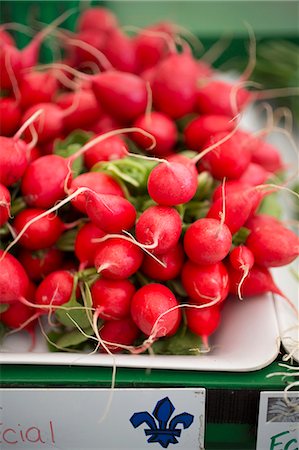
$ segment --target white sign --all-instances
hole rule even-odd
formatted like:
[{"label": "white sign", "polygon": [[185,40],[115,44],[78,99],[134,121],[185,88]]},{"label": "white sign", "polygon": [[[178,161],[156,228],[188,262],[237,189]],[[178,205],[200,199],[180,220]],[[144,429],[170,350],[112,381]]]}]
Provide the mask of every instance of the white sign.
[{"label": "white sign", "polygon": [[291,391],[286,393],[282,392],[269,392],[261,392],[260,400],[257,443],[256,450],[299,450],[299,392]]},{"label": "white sign", "polygon": [[54,449],[65,450],[86,450],[97,449],[106,450],[139,449],[157,450],[164,448],[191,450],[204,449],[205,395],[205,389],[188,388],[168,389],[103,389],[99,388],[89,389],[75,389],[71,388],[59,389],[0,389],[0,450],[15,450],[19,449],[42,450]]}]

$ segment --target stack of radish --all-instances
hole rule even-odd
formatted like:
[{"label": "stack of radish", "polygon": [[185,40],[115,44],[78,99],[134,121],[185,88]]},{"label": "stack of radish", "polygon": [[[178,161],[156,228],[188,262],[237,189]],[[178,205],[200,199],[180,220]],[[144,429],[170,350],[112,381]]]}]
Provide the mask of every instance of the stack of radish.
[{"label": "stack of radish", "polygon": [[[207,63],[194,57],[190,44],[179,34],[180,28],[171,23],[162,22],[128,35],[121,29],[115,16],[107,9],[97,7],[85,10],[79,17],[75,33],[51,27],[37,34],[28,47],[19,51],[4,24],[0,30],[1,89],[0,216],[1,235],[0,268],[0,297],[2,334],[27,330],[33,335],[40,325],[53,349],[64,350],[97,348],[101,351],[141,353],[148,350],[169,352],[167,344],[177,337],[199,347],[208,346],[208,338],[220,325],[222,308],[230,294],[250,302],[250,296],[272,292],[283,296],[271,278],[270,268],[290,264],[299,254],[298,237],[279,220],[260,211],[265,196],[276,190],[272,180],[284,170],[284,164],[277,149],[265,141],[265,137],[270,131],[252,134],[242,129],[240,119],[245,108],[256,100],[257,95],[244,87],[243,81],[232,84],[219,80],[219,74]],[[56,45],[63,50],[64,59],[47,65],[38,65],[40,43],[50,33]],[[187,343],[183,351],[190,353]]]}]

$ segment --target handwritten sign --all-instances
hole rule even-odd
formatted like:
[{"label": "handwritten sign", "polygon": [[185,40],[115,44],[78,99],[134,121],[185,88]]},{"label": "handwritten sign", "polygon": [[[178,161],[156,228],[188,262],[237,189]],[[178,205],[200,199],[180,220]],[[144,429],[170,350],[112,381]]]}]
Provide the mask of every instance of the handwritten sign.
[{"label": "handwritten sign", "polygon": [[260,400],[257,443],[256,450],[299,450],[299,392],[289,391],[288,393],[280,392],[261,392]]},{"label": "handwritten sign", "polygon": [[138,449],[153,449],[166,448],[171,444],[175,444],[175,449],[195,450],[204,449],[205,390],[201,388],[197,389],[113,389],[53,389],[1,389],[0,394],[0,450],[34,449],[43,450],[53,449],[68,450],[82,449],[86,450],[97,449],[105,450]]}]

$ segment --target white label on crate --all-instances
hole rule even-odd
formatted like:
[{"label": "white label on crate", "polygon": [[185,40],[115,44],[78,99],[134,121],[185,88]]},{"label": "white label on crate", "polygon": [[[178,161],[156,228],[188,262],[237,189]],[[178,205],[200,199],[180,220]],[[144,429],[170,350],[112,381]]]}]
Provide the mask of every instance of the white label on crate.
[{"label": "white label on crate", "polygon": [[103,450],[142,449],[155,450],[165,448],[191,450],[203,449],[204,443],[205,405],[205,389],[199,388],[149,389],[145,388],[127,389],[73,388],[41,389],[0,389],[0,450],[18,449],[42,450],[46,449],[73,450],[77,449],[84,450],[99,449]]},{"label": "white label on crate", "polygon": [[274,392],[268,391],[260,393],[260,399],[257,441],[256,450],[299,450],[299,392],[292,391],[286,392]]}]

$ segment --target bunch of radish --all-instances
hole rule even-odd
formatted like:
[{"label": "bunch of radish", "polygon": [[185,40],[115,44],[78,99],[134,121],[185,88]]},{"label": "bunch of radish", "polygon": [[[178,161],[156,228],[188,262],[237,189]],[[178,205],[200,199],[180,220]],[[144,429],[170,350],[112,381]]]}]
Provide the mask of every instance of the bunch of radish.
[{"label": "bunch of radish", "polygon": [[[270,292],[284,297],[271,276],[271,268],[290,264],[299,254],[298,236],[280,220],[261,210],[265,198],[280,188],[272,183],[286,170],[280,152],[266,140],[271,127],[254,134],[243,130],[241,118],[245,109],[259,99],[258,92],[248,89],[243,78],[233,83],[221,80],[218,72],[208,63],[195,57],[192,44],[186,40],[184,30],[172,23],[160,22],[130,34],[125,32],[112,12],[102,7],[92,7],[80,13],[75,32],[58,27],[62,19],[38,32],[26,49],[18,49],[8,29],[2,24],[0,31],[1,126],[0,131],[0,224],[1,228],[0,283],[1,334],[29,331],[33,339],[39,326],[53,351],[76,351],[178,353],[190,354],[192,349],[209,348],[209,337],[221,326],[222,309],[228,298],[250,301],[249,297]],[[39,47],[46,36],[53,40],[63,58],[44,65],[39,64]]]}]

